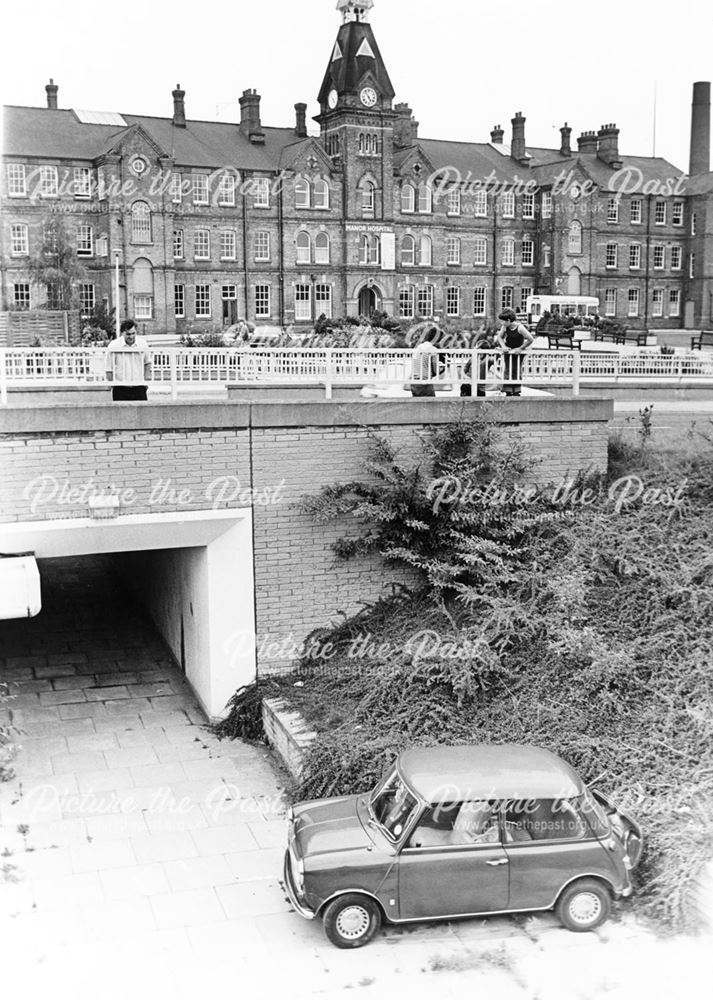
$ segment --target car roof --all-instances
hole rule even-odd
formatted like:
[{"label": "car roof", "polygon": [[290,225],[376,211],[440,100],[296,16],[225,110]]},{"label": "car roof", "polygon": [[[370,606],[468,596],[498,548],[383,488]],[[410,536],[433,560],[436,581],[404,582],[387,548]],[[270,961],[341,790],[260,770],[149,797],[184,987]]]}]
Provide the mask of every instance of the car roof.
[{"label": "car roof", "polygon": [[482,745],[440,746],[428,748],[414,748],[403,752],[398,759],[398,768],[404,779],[427,803],[440,803],[462,801],[469,799],[513,799],[517,800],[570,798],[583,794],[585,786],[578,774],[570,765],[549,751],[535,746],[511,744],[480,744]]}]

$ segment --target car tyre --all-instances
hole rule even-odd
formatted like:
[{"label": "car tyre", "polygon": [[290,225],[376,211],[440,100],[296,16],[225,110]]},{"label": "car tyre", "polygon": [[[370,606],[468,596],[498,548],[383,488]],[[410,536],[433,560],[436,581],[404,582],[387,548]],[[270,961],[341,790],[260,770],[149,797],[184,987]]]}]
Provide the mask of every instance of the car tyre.
[{"label": "car tyre", "polygon": [[579,932],[591,931],[606,921],[611,911],[611,897],[606,885],[595,879],[580,879],[567,887],[561,895],[555,907],[555,912],[562,925],[570,931]]},{"label": "car tyre", "polygon": [[381,927],[381,912],[377,903],[368,897],[357,893],[351,893],[339,897],[330,903],[323,912],[323,923],[326,935],[337,948],[348,949],[361,947],[369,943]]}]

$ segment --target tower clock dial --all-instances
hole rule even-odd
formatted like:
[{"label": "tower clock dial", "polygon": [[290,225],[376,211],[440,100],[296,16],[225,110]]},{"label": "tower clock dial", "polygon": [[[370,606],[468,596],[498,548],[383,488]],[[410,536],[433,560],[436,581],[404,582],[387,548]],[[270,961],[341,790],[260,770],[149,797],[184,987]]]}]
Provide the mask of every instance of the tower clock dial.
[{"label": "tower clock dial", "polygon": [[371,87],[364,87],[361,91],[360,96],[360,100],[365,107],[373,107],[377,102],[377,92]]},{"label": "tower clock dial", "polygon": [[338,92],[333,88],[328,95],[328,104],[331,110],[332,109],[336,108],[338,101]]}]

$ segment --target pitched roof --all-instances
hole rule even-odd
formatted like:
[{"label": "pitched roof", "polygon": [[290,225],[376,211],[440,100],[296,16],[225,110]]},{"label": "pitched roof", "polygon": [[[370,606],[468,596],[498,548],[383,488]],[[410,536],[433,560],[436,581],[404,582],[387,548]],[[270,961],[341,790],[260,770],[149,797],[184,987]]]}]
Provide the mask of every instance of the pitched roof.
[{"label": "pitched roof", "polygon": [[333,88],[340,93],[356,93],[365,75],[370,74],[386,100],[392,100],[395,93],[372,29],[368,22],[352,21],[342,25],[337,36],[337,41],[325,73],[317,100],[322,104],[326,102],[329,91]]}]

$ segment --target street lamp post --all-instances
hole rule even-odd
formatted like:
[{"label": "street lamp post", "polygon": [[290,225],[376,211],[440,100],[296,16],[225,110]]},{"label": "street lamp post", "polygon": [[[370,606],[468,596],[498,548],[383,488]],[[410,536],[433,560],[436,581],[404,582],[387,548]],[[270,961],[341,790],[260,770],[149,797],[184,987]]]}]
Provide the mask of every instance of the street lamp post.
[{"label": "street lamp post", "polygon": [[115,270],[114,279],[114,295],[115,317],[116,338],[118,339],[120,334],[120,283],[119,258],[122,252],[120,248],[113,248]]}]

